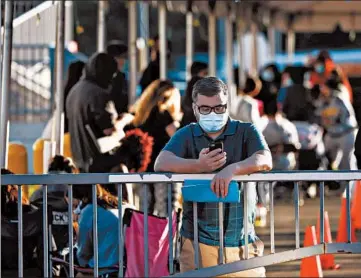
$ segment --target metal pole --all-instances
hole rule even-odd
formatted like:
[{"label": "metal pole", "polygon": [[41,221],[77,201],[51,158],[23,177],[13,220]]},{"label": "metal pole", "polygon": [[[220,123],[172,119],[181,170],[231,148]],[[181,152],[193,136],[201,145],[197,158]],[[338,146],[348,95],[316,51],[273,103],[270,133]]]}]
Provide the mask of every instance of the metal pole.
[{"label": "metal pole", "polygon": [[149,37],[149,4],[144,1],[140,1],[139,3],[138,1],[138,12],[140,16],[139,17],[139,24],[138,28],[139,32],[139,36],[144,39],[145,43],[144,54],[142,58],[142,64],[146,65],[147,67],[149,60],[149,49],[148,45]]},{"label": "metal pole", "polygon": [[292,28],[289,28],[287,34],[287,45],[288,63],[291,64],[292,64],[294,59],[295,45],[295,33]]},{"label": "metal pole", "polygon": [[99,52],[103,52],[105,51],[106,39],[106,1],[104,0],[99,0],[98,3],[98,22],[97,29],[98,33],[97,44],[97,51]]},{"label": "metal pole", "polygon": [[66,12],[65,10],[66,15],[65,16],[67,20],[65,23],[65,43],[68,44],[69,42],[74,40],[74,6],[73,1],[66,0],[68,1],[65,2]]},{"label": "metal pole", "polygon": [[164,1],[160,1],[158,5],[158,23],[159,41],[160,63],[160,79],[166,79],[167,77],[167,46],[166,25],[166,12],[167,14],[166,4]]},{"label": "metal pole", "polygon": [[225,21],[225,29],[226,49],[226,66],[227,82],[229,90],[230,90],[234,83],[233,64],[233,18],[231,10]]},{"label": "metal pole", "polygon": [[244,22],[241,18],[238,23],[237,25],[238,47],[238,69],[239,69],[238,73],[239,85],[241,89],[244,86],[245,82],[245,65],[243,61],[243,46],[244,40],[243,42],[244,34]]},{"label": "metal pole", "polygon": [[272,61],[275,61],[276,47],[276,38],[275,29],[272,23],[268,28],[267,32],[270,50],[270,57]]},{"label": "metal pole", "polygon": [[209,12],[208,21],[208,43],[209,63],[209,75],[212,76],[216,76],[216,17],[214,11],[210,10]]},{"label": "metal pole", "polygon": [[137,16],[136,1],[129,1],[128,4],[128,39],[129,51],[128,49],[129,61],[129,103],[131,106],[135,101],[135,97],[137,82],[137,61],[136,57],[137,53],[136,45],[137,35]]},{"label": "metal pole", "polygon": [[63,131],[64,113],[64,94],[63,89],[64,67],[64,43],[65,35],[64,37],[65,29],[65,1],[58,1],[57,5],[57,23],[56,54],[56,84],[55,82],[56,90],[56,103],[55,124],[55,128],[56,154],[63,155],[63,137],[64,129]]},{"label": "metal pole", "polygon": [[257,75],[258,71],[258,42],[257,44],[258,38],[258,27],[256,22],[252,21],[251,24],[251,30],[252,40],[251,38],[252,45],[251,50],[252,48],[252,55],[251,72],[253,75]]},{"label": "metal pole", "polygon": [[[0,87],[2,83],[1,81],[2,79],[2,62],[3,54],[2,56],[3,52],[3,34],[1,28],[0,29],[0,65],[1,63],[0,70]],[[2,16],[3,12],[2,5],[2,0],[0,0],[0,22],[2,22]]]},{"label": "metal pole", "polygon": [[186,79],[188,82],[191,78],[191,74],[190,70],[193,62],[193,53],[194,49],[193,34],[193,15],[192,8],[190,5],[189,9],[186,14]]},{"label": "metal pole", "polygon": [[1,144],[1,168],[7,168],[8,139],[9,133],[9,111],[10,101],[9,96],[10,92],[11,72],[12,45],[13,27],[12,25],[13,19],[14,6],[12,1],[6,1],[5,3],[4,42],[3,49],[2,72],[1,95],[1,128],[0,132]]}]

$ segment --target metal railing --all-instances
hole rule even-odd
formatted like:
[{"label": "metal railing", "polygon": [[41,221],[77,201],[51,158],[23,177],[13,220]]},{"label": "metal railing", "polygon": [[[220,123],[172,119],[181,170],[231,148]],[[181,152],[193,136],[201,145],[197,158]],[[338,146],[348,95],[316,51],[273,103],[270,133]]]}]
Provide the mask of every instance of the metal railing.
[{"label": "metal railing", "polygon": [[[244,220],[244,229],[248,234],[247,187],[247,182],[294,182],[295,228],[295,249],[278,253],[275,252],[275,240],[273,187],[270,185],[270,224],[271,254],[248,259],[248,252],[247,248],[248,240],[247,233],[245,237],[246,260],[209,267],[183,273],[174,273],[174,269],[170,266],[170,276],[175,277],[212,277],[295,260],[317,255],[335,253],[361,253],[361,243],[351,243],[351,214],[350,209],[351,201],[350,182],[346,186],[347,212],[347,243],[325,243],[324,230],[324,214],[325,200],[324,189],[326,181],[349,181],[361,180],[361,171],[291,171],[289,172],[278,172],[262,173],[245,176],[235,176],[234,180],[246,185],[243,189]],[[122,199],[122,185],[128,183],[143,184],[144,220],[144,263],[145,277],[149,277],[148,246],[148,220],[147,197],[149,184],[162,183],[169,184],[168,191],[168,218],[170,247],[169,252],[169,265],[173,265],[172,231],[171,233],[172,213],[171,196],[173,183],[182,183],[186,180],[210,180],[215,176],[211,174],[199,175],[157,173],[151,174],[146,173],[142,174],[87,174],[31,175],[8,175],[2,176],[2,185],[15,184],[21,185],[44,184],[43,189],[43,232],[44,254],[44,276],[50,275],[49,252],[49,235],[47,215],[47,194],[48,186],[59,184],[68,184],[68,221],[70,258],[69,259],[69,275],[74,278],[73,235],[72,219],[73,187],[80,184],[92,184],[93,226],[94,277],[99,277],[98,251],[97,204],[97,193],[96,184],[117,184],[118,192],[118,200]],[[300,248],[299,182],[319,182],[320,192],[320,207],[319,211],[320,223],[320,244],[309,247]],[[19,276],[23,277],[23,215],[20,202],[18,208],[18,222]],[[119,277],[123,277],[123,251],[124,247],[123,220],[119,216]],[[198,242],[198,221],[194,220],[194,245]],[[197,219],[197,203],[193,203],[193,218]],[[122,216],[122,205],[120,201],[118,208],[118,215]],[[198,245],[195,251],[196,266],[198,263]],[[22,190],[18,190],[18,200],[22,200]],[[223,238],[223,229],[220,229],[220,238]]]}]

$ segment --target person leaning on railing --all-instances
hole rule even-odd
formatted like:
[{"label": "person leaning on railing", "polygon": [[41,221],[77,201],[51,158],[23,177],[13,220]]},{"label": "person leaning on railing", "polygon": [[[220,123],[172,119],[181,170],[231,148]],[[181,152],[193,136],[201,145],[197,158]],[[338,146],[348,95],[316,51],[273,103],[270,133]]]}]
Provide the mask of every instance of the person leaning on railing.
[{"label": "person leaning on railing", "polygon": [[[232,120],[229,116],[227,106],[228,88],[222,81],[214,77],[209,77],[198,81],[195,85],[193,91],[193,107],[198,123],[193,123],[177,131],[159,155],[155,164],[155,171],[196,174],[194,173],[216,173],[211,183],[212,190],[218,197],[228,195],[228,186],[234,175],[244,175],[256,172],[272,170],[272,158],[268,147],[262,135],[253,124]],[[218,264],[219,235],[218,214],[218,204],[212,203],[199,203],[198,208],[198,215],[200,262],[200,267],[210,267]],[[245,259],[245,235],[243,225],[243,206],[240,202],[236,204],[225,204],[224,233],[225,263],[228,263]],[[182,205],[184,209],[181,232],[182,237],[180,262],[181,266],[181,273],[195,269],[193,242],[193,219],[192,204],[186,202]],[[255,236],[253,215],[248,218],[250,222],[248,234],[249,246],[249,258],[263,255],[264,244]],[[265,277],[265,268],[259,268],[231,274],[235,277],[244,276]],[[251,186],[248,201],[249,211],[254,213],[257,201],[255,186]],[[209,151],[208,147],[210,142],[223,141],[224,153],[220,149]]]}]

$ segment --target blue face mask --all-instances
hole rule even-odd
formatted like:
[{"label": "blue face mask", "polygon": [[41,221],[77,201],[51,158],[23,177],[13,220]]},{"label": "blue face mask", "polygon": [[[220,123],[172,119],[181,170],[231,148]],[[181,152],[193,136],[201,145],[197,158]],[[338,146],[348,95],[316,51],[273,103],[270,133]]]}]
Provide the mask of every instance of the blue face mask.
[{"label": "blue face mask", "polygon": [[207,115],[199,114],[199,124],[204,131],[208,133],[215,133],[221,130],[226,124],[228,120],[228,113],[218,114],[217,114],[213,112]]},{"label": "blue face mask", "polygon": [[315,66],[315,71],[320,74],[324,73],[325,69],[325,66],[321,64],[319,64]]},{"label": "blue face mask", "polygon": [[264,71],[263,71],[262,75],[262,79],[268,82],[270,82],[274,80],[274,73],[272,71],[266,70]]}]

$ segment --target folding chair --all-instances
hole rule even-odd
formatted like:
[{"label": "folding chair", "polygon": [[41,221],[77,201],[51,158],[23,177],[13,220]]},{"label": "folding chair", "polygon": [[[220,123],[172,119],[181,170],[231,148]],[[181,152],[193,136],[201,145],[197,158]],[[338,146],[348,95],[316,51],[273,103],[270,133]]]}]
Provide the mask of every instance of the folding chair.
[{"label": "folding chair", "polygon": [[[126,209],[124,214],[125,242],[125,256],[126,266],[125,277],[144,277],[144,234],[144,214],[143,212],[130,209]],[[148,215],[148,247],[149,277],[158,277],[169,276],[169,234],[168,218],[164,217],[159,217],[152,215]],[[180,211],[173,213],[172,221],[173,241],[178,233],[178,227],[180,216]],[[175,259],[172,263],[175,265],[175,269],[178,268],[177,257]]]}]

